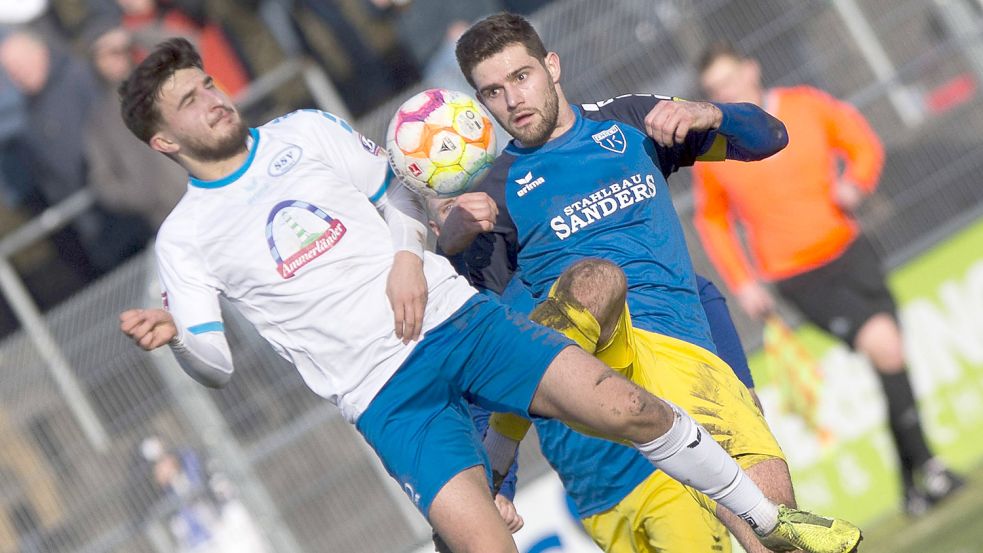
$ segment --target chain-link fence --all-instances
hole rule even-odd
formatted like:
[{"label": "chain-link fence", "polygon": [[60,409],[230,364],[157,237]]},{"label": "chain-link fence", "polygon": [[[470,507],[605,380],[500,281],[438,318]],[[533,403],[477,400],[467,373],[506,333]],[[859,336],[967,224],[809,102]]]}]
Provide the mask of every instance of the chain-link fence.
[{"label": "chain-link fence", "polygon": [[[125,307],[151,305],[156,294],[149,257],[140,256],[44,317],[70,371],[57,377],[44,342],[22,331],[0,345],[0,552],[163,552],[167,551],[404,552],[427,536],[421,520],[384,475],[362,441],[328,404],[308,391],[292,367],[275,355],[233,311],[226,316],[237,374],[228,389],[207,391],[182,374],[168,353],[148,355],[135,348],[117,331],[117,314]],[[725,37],[761,61],[768,84],[811,83],[856,103],[888,145],[888,163],[880,192],[864,211],[863,221],[881,251],[897,263],[946,233],[946,224],[979,213],[983,192],[974,177],[983,167],[983,112],[978,88],[983,74],[983,4],[978,0],[664,0],[569,0],[548,5],[535,19],[549,47],[562,56],[564,89],[572,101],[598,100],[622,93],[652,91],[698,98],[692,65],[704,44]],[[378,140],[401,97],[364,118],[357,126]],[[683,221],[690,219],[686,172],[672,179]],[[713,274],[695,241],[696,267]],[[525,464],[530,474],[543,469],[542,461],[534,457]],[[755,328],[741,320],[746,338]]]}]

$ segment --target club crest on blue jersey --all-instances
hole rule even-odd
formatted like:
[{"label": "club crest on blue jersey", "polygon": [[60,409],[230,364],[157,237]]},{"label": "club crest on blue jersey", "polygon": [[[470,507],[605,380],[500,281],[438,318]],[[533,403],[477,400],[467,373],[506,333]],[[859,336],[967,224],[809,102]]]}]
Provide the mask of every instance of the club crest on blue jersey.
[{"label": "club crest on blue jersey", "polygon": [[298,270],[335,246],[343,237],[347,230],[342,222],[329,216],[324,210],[307,202],[296,200],[286,200],[275,205],[268,216],[266,227],[266,235],[270,252],[277,265],[277,272],[285,279],[293,277]]},{"label": "club crest on blue jersey", "polygon": [[603,131],[591,135],[595,143],[608,150],[622,155],[626,149],[626,139],[622,131],[616,123],[609,128]]},{"label": "club crest on blue jersey", "polygon": [[273,177],[277,177],[283,175],[296,165],[300,160],[303,154],[303,150],[299,146],[291,145],[275,155],[268,168],[268,174]]}]

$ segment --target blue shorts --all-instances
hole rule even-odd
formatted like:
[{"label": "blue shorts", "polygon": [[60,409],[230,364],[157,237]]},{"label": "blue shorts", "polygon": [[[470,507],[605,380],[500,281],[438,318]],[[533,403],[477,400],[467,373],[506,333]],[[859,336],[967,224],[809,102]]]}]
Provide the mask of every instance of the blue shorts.
[{"label": "blue shorts", "polygon": [[390,475],[394,477],[422,513],[427,517],[434,497],[452,477],[470,467],[484,465],[490,479],[487,457],[469,412],[468,401],[495,412],[509,412],[529,417],[528,408],[546,369],[559,352],[574,343],[558,333],[536,324],[485,295],[476,294],[446,320],[429,332],[372,401],[356,423],[356,427],[379,456]]}]

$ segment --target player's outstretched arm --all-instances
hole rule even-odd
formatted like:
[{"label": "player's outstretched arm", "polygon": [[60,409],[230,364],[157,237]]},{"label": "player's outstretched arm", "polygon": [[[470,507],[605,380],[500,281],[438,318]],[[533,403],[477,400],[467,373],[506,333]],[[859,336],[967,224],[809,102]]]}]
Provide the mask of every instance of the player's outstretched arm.
[{"label": "player's outstretched arm", "polygon": [[658,144],[666,148],[672,148],[693,140],[691,133],[704,133],[716,130],[715,139],[709,147],[704,147],[697,159],[705,161],[719,161],[725,159],[734,159],[744,161],[760,160],[776,153],[787,145],[788,139],[784,124],[757,106],[748,103],[736,104],[722,104],[706,102],[693,102],[675,99],[658,101],[645,117],[644,122],[646,133]]},{"label": "player's outstretched arm", "polygon": [[[764,159],[782,150],[788,143],[788,136],[785,124],[754,104],[746,103],[736,104],[714,104],[722,112],[722,119],[717,128],[718,137],[726,138],[726,148],[720,148],[725,158],[743,161],[755,161]],[[698,159],[710,161],[715,159],[702,156]]]},{"label": "player's outstretched arm", "polygon": [[223,332],[209,332],[197,335],[191,333],[181,334],[173,317],[168,311],[161,309],[131,309],[120,314],[120,327],[122,332],[133,339],[141,348],[151,351],[166,344],[170,346],[179,364],[186,373],[202,385],[213,388],[222,387],[228,383],[233,372],[232,358]]},{"label": "player's outstretched arm", "polygon": [[666,100],[657,102],[644,119],[645,128],[648,135],[659,145],[669,148],[683,143],[690,131],[706,131],[716,129],[720,126],[723,116],[721,109],[714,104],[707,102],[671,101]]}]

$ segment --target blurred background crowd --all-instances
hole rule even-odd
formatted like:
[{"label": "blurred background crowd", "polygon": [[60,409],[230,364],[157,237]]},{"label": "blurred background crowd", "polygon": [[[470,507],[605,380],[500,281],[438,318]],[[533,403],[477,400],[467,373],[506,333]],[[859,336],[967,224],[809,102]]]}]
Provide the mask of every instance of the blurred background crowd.
[{"label": "blurred background crowd", "polygon": [[[116,87],[149,49],[167,37],[178,35],[191,39],[201,51],[206,69],[222,89],[244,106],[247,120],[256,125],[282,113],[315,104],[310,92],[287,77],[256,85],[292,60],[304,60],[322,70],[337,104],[332,109],[356,118],[418,82],[453,83],[460,80],[453,56],[453,40],[475,19],[504,9],[529,14],[548,0],[478,0],[466,2],[371,0],[31,0],[24,2],[4,2],[0,12],[0,237],[84,189],[93,200],[72,222],[14,255],[14,264],[41,308],[49,308],[143,248],[184,190],[186,179],[180,167],[131,138],[119,115]],[[0,318],[0,336],[16,327],[7,307]]]}]

